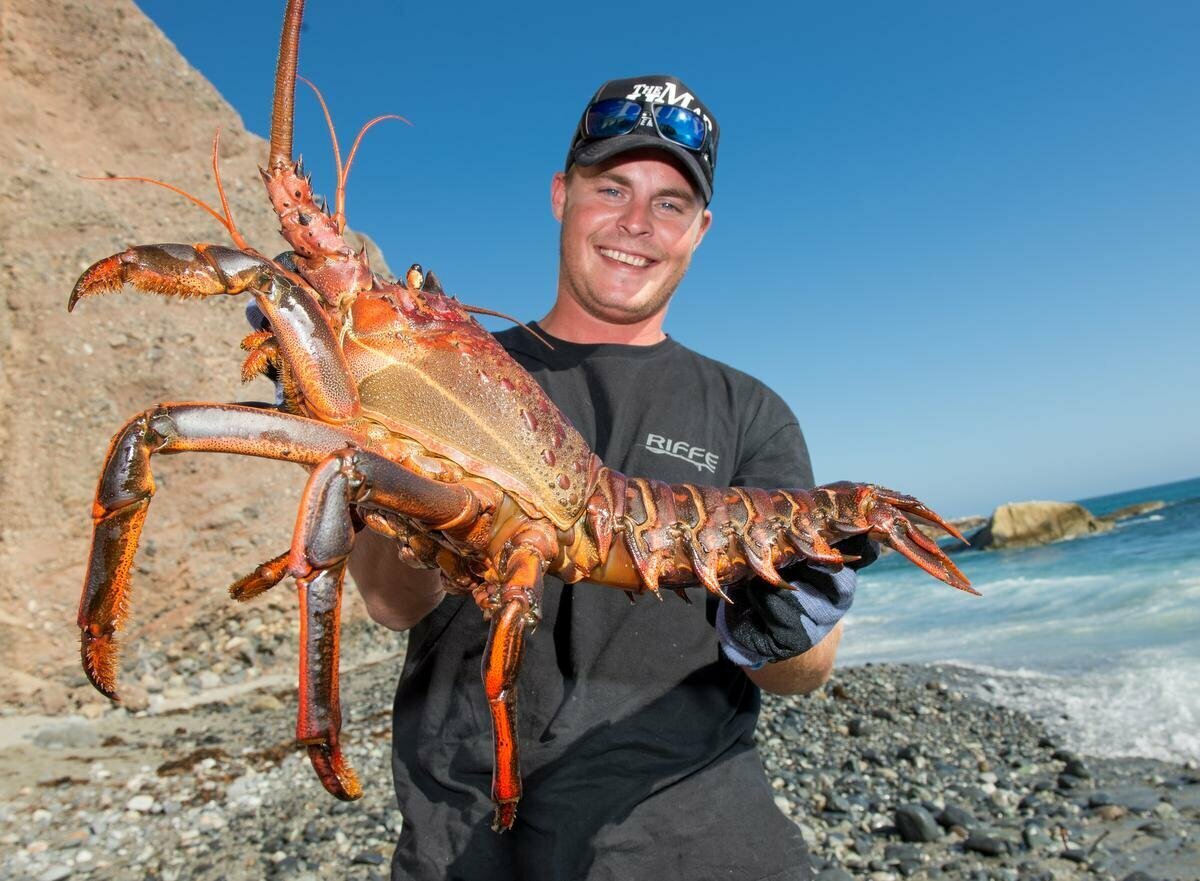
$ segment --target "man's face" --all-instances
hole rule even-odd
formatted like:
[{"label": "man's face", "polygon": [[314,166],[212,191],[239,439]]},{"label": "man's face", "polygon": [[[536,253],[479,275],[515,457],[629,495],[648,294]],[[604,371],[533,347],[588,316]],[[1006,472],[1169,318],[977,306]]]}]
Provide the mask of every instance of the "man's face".
[{"label": "man's face", "polygon": [[556,174],[552,184],[552,207],[561,224],[559,293],[568,295],[593,317],[614,324],[634,324],[664,310],[686,271],[692,255],[712,221],[689,176],[664,151],[649,149],[624,153],[596,166],[575,166],[571,175]]}]

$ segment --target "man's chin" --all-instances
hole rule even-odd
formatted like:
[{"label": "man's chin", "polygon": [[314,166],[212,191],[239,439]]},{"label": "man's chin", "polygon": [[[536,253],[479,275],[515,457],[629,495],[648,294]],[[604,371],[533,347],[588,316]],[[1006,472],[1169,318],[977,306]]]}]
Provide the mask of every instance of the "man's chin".
[{"label": "man's chin", "polygon": [[624,303],[611,303],[593,302],[584,304],[584,309],[595,318],[610,324],[623,325],[633,325],[647,320],[665,309],[668,300],[664,300],[660,302],[649,302],[639,305]]}]

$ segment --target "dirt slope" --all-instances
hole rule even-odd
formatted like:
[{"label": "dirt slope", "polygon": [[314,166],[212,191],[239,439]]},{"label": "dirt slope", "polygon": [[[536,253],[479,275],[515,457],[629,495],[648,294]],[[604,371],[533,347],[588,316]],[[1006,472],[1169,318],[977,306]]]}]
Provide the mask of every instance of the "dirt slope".
[{"label": "dirt slope", "polygon": [[[247,238],[268,254],[283,249],[255,167],[266,158],[266,142],[246,132],[237,114],[132,2],[123,1],[5,0],[0,6],[0,384],[0,702],[60,713],[92,699],[79,675],[74,620],[90,532],[89,511],[96,478],[109,439],[126,418],[160,400],[259,400],[272,396],[268,385],[240,386],[238,342],[245,332],[241,299],[183,303],[129,293],[83,302],[72,316],[65,311],[67,296],[80,271],[96,260],[135,243],[225,241],[225,234],[211,218],[173,194],[146,185],[84,181],[80,175],[134,174],[161,178],[215,202],[208,152],[213,133],[220,126],[223,174],[235,217]],[[223,594],[223,586],[286,546],[304,475],[296,466],[228,457],[198,455],[155,459],[156,496],[138,563],[128,659],[152,673],[166,655],[149,650],[170,645],[174,656],[195,652],[201,665],[222,663],[228,632],[190,631],[194,624],[240,613]],[[260,630],[292,623],[294,600],[283,587],[252,613]],[[230,662],[228,672],[244,671],[253,664]]]}]

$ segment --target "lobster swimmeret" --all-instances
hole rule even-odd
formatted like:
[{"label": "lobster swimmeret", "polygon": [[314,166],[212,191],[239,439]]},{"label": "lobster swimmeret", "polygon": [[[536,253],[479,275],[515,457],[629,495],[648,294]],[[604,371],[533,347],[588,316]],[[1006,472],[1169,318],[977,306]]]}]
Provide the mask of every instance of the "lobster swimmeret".
[{"label": "lobster swimmeret", "polygon": [[92,547],[79,610],[83,667],[96,689],[116,699],[116,632],[126,619],[132,562],[152,494],[151,455],[182,451],[235,453],[298,462],[310,471],[290,548],[230,587],[236,599],[249,599],[291,575],[298,581],[301,611],[300,702],[297,734],[325,788],[340,799],[357,799],[362,789],[339,747],[338,651],[340,598],[346,566],[359,522],[394,539],[408,564],[439,568],[448,591],[471,594],[491,623],[482,676],[495,732],[494,829],[511,828],[521,790],[515,722],[515,686],[526,632],[537,624],[544,573],[606,585],[637,593],[698,584],[723,597],[723,587],[753,574],[781,586],[778,568],[798,559],[836,566],[846,561],[831,543],[865,533],[886,543],[938,579],[970,592],[969,582],[937,546],[906,519],[905,513],[933,522],[961,539],[955,529],[914,498],[871,485],[836,483],[810,490],[719,489],[630,478],[605,467],[532,379],[435,279],[415,266],[399,284],[377,277],[344,237],[344,170],[338,160],[337,200],[332,214],[316,203],[309,181],[291,157],[292,111],[302,0],[288,0],[277,75],[270,156],[262,177],[294,256],[273,261],[247,246],[226,212],[223,222],[238,247],[172,244],[137,246],[93,264],[78,281],[68,303],[125,286],[180,297],[250,294],[270,324],[247,338],[244,376],[276,370],[285,392],[279,408],[209,403],[163,403],[136,416],[113,438],[97,489]]}]

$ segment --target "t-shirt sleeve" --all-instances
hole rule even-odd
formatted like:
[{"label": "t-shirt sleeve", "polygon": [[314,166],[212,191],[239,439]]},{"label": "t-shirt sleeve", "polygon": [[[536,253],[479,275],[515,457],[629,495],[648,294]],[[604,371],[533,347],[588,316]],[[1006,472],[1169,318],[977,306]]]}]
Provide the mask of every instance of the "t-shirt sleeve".
[{"label": "t-shirt sleeve", "polygon": [[755,409],[748,425],[742,447],[742,453],[732,482],[733,486],[746,486],[766,488],[812,488],[815,484],[812,467],[805,439],[796,418],[786,403],[769,389],[762,387],[760,405]]}]

